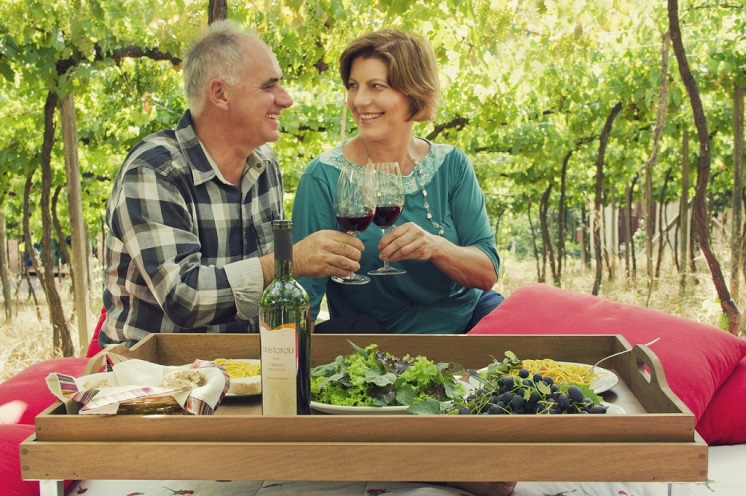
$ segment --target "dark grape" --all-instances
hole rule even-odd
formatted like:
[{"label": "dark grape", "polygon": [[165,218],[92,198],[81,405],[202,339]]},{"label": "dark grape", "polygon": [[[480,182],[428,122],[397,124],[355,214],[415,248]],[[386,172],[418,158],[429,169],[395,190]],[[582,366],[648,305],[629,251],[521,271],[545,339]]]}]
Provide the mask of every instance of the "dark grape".
[{"label": "dark grape", "polygon": [[576,402],[581,403],[585,400],[585,397],[581,389],[576,386],[571,386],[568,390],[568,395],[570,399]]},{"label": "dark grape", "polygon": [[606,414],[606,408],[602,406],[594,406],[594,400],[587,398],[578,386],[572,385],[561,388],[549,377],[544,377],[540,374],[534,374],[530,377],[526,368],[518,372],[525,377],[517,379],[511,376],[498,374],[448,411],[448,413],[478,415],[531,414]]}]

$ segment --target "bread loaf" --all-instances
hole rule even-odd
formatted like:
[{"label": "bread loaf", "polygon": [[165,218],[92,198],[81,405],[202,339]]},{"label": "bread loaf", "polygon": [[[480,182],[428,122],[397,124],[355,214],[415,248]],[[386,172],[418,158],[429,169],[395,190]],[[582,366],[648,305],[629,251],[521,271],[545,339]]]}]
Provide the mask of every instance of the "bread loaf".
[{"label": "bread loaf", "polygon": [[183,389],[188,387],[195,388],[203,386],[206,384],[206,378],[202,372],[195,370],[179,370],[166,375],[159,386],[164,387]]}]

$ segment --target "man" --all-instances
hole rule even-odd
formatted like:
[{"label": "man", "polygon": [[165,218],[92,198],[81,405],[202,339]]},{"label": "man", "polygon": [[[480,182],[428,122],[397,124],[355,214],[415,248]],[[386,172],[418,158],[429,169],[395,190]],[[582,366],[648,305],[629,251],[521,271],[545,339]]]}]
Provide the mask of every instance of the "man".
[{"label": "man", "polygon": [[[129,152],[117,176],[107,208],[106,275],[104,302],[107,314],[100,337],[101,344],[122,343],[130,346],[153,332],[196,332],[227,333],[258,332],[258,302],[264,288],[272,280],[274,268],[272,220],[284,217],[281,177],[277,159],[267,143],[279,140],[279,116],[293,101],[282,86],[282,72],[270,47],[229,20],[213,23],[185,56],[183,66],[185,92],[189,107],[175,129],[164,130],[145,138]],[[320,277],[348,275],[359,269],[362,243],[353,236],[331,230],[316,232],[294,245],[294,269],[296,276]]]}]

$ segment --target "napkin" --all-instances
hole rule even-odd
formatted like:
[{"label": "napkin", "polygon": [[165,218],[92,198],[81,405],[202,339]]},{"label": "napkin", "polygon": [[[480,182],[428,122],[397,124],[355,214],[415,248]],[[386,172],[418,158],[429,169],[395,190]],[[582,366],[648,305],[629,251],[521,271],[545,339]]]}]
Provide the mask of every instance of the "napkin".
[{"label": "napkin", "polygon": [[[230,380],[226,371],[211,361],[199,360],[183,366],[166,366],[138,359],[130,359],[114,354],[107,354],[107,371],[77,378],[59,373],[50,373],[45,380],[50,390],[66,407],[67,413],[107,415],[116,414],[119,410],[122,403],[140,399],[154,398],[165,395],[172,397],[185,412],[197,415],[207,415],[212,414],[224,397],[229,388]],[[202,386],[190,385],[162,386],[164,378],[175,372],[197,370],[205,380]]]}]

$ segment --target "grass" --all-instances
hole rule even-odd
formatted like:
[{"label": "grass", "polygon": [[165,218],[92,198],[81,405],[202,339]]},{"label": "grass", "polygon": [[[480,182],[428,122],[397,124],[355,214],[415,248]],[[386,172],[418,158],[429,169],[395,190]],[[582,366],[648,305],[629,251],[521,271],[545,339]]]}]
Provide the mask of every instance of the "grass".
[{"label": "grass", "polygon": [[[691,278],[686,291],[681,290],[679,273],[669,262],[661,268],[661,275],[647,305],[648,296],[644,265],[644,261],[638,261],[638,274],[635,282],[625,280],[623,265],[618,265],[615,279],[610,281],[605,271],[599,296],[626,303],[649,307],[671,314],[717,327],[722,313],[708,269],[704,260],[699,258],[696,262],[698,270]],[[11,325],[4,321],[0,324],[0,340],[3,344],[0,350],[0,381],[4,381],[26,367],[42,360],[60,356],[52,347],[52,330],[43,294],[38,290],[41,318],[37,318],[37,311],[32,299],[27,299],[24,291],[15,301],[16,316]],[[537,281],[535,260],[520,261],[504,253],[502,275],[495,289],[507,297],[520,286]],[[563,270],[563,288],[581,293],[590,294],[593,286],[594,272],[585,268],[581,264],[575,263]],[[66,287],[61,287],[60,291],[67,316],[71,314],[71,301]],[[746,298],[737,299],[738,308],[743,311],[746,306]],[[98,315],[97,311],[90,321],[94,325]],[[71,325],[71,332],[78,332],[75,327]],[[78,343],[77,336],[73,335],[73,342]],[[723,272],[729,273],[724,263]]]},{"label": "grass", "polygon": [[[26,301],[21,300],[15,307],[16,316],[11,324],[5,321],[0,326],[0,340],[3,344],[0,350],[0,381],[7,379],[28,366],[42,360],[62,356],[59,352],[54,350],[52,344],[52,328],[48,315],[46,304],[40,306],[42,318],[38,318],[32,301]],[[39,293],[37,297],[44,298]]]},{"label": "grass", "polygon": [[[673,264],[663,264],[660,277],[656,282],[654,290],[649,294],[643,261],[641,270],[639,260],[636,281],[631,281],[626,278],[623,264],[617,264],[614,280],[609,280],[607,271],[604,270],[599,296],[612,300],[651,308],[699,322],[718,327],[722,314],[722,310],[705,260],[701,259],[696,261],[698,271],[687,279],[687,287],[684,291],[681,286],[681,277]],[[537,281],[536,261],[532,260],[528,261],[518,261],[507,257],[504,261],[502,277],[495,289],[507,297],[516,289],[526,284]],[[595,269],[586,269],[580,263],[575,263],[563,269],[562,288],[590,295],[595,277]],[[737,298],[738,308],[743,311],[746,299]]]}]

